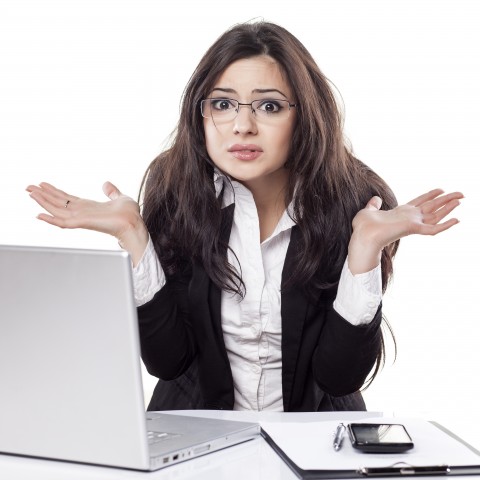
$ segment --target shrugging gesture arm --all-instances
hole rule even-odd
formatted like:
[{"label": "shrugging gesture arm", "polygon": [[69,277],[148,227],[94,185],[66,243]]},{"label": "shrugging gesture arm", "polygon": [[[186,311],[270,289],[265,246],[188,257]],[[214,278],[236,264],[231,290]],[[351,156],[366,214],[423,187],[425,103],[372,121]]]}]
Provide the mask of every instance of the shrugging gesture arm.
[{"label": "shrugging gesture arm", "polygon": [[116,237],[121,247],[129,252],[134,266],[139,262],[148,243],[148,232],[141,217],[138,203],[128,196],[123,194],[111,182],[106,182],[103,186],[103,191],[109,200],[105,202],[99,202],[78,197],[69,194],[47,183],[43,182],[37,186],[29,185],[26,190],[30,193],[31,198],[48,212],[39,214],[37,218],[60,228],[82,228],[108,234]]},{"label": "shrugging gesture arm", "polygon": [[407,203],[390,210],[380,210],[383,201],[377,196],[371,198],[364,209],[360,210],[354,218],[352,223],[353,229],[348,251],[348,262],[350,271],[354,274],[363,273],[369,271],[379,264],[383,248],[403,237],[414,234],[427,235],[435,235],[444,231],[458,223],[457,218],[452,218],[444,222],[441,221],[460,204],[463,194],[459,192],[446,194],[440,189],[435,189],[419,196]]},{"label": "shrugging gesture arm", "polygon": [[[109,200],[104,203],[73,196],[47,183],[27,186],[27,190],[35,201],[49,213],[40,213],[37,218],[60,228],[82,228],[112,235],[117,239],[121,247],[128,251],[135,267],[141,260],[149,240],[149,235],[140,213],[139,205],[131,198],[123,194],[110,181],[103,184],[103,191]],[[140,334],[142,339],[142,352],[146,366],[153,375],[169,377],[178,376],[190,363],[195,350],[186,315],[186,309],[177,297],[177,290],[182,290],[181,298],[187,294],[182,291],[187,287],[183,282],[174,282],[174,285],[168,283],[158,291],[153,299],[138,309],[139,313]]]}]

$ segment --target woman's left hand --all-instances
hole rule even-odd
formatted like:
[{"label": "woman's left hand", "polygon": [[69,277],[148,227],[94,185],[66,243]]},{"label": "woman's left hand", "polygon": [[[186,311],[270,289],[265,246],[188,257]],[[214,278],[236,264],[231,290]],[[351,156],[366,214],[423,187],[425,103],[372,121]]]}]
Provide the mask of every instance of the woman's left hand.
[{"label": "woman's left hand", "polygon": [[441,221],[460,204],[460,200],[464,197],[462,193],[456,192],[446,194],[440,189],[435,189],[391,210],[380,210],[382,200],[378,197],[372,197],[364,209],[360,210],[352,221],[353,231],[349,246],[349,267],[353,274],[371,270],[377,265],[380,260],[381,252],[383,248],[401,238],[412,234],[429,235],[435,235],[448,229],[459,222],[455,217],[443,222]]}]

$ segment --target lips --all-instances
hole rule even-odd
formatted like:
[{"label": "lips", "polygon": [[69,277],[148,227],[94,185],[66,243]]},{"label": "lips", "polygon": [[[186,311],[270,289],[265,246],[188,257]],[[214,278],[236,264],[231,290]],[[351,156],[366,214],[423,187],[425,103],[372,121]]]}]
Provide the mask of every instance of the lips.
[{"label": "lips", "polygon": [[235,144],[228,149],[228,152],[232,153],[233,156],[238,159],[244,161],[249,161],[254,160],[260,156],[264,152],[258,145],[250,144]]}]

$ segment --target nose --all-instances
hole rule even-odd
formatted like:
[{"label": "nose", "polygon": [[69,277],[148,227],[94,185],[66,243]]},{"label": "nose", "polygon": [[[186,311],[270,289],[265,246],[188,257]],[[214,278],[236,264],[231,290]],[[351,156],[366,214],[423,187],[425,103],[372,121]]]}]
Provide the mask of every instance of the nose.
[{"label": "nose", "polygon": [[251,106],[247,105],[239,105],[239,109],[234,121],[234,133],[239,134],[257,134],[257,123],[253,112]]}]

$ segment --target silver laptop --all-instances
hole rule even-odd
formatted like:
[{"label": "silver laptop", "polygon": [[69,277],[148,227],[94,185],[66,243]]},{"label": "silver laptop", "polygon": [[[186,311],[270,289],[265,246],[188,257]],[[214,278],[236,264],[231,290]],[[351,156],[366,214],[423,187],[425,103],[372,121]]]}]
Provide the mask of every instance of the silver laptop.
[{"label": "silver laptop", "polygon": [[190,417],[145,411],[141,374],[140,353],[136,309],[134,304],[130,260],[125,252],[34,247],[0,246],[0,452],[141,470],[154,470],[251,439],[259,434],[259,426],[254,423]]}]

